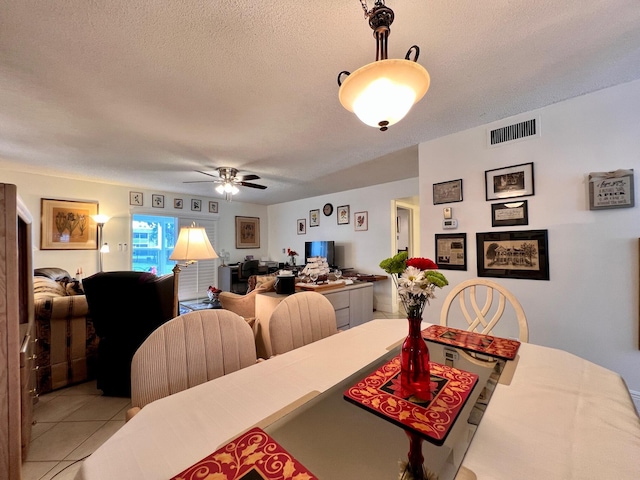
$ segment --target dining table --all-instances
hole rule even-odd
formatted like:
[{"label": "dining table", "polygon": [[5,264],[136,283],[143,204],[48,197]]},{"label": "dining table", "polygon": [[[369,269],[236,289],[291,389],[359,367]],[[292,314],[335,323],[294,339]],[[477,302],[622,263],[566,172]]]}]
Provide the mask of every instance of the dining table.
[{"label": "dining table", "polygon": [[[349,387],[394,359],[408,330],[406,318],[374,320],[150,403],[83,461],[75,480],[167,480],[179,478],[179,474],[253,429],[270,436],[320,479],[335,480],[352,478],[383,479],[398,478],[398,464],[410,448],[410,437],[396,425],[344,399]],[[513,480],[518,479],[573,480],[640,479],[640,420],[624,380],[619,374],[565,351],[523,342],[512,360],[501,361],[499,373],[478,421],[470,423],[468,418],[481,398],[476,394],[460,412],[450,436],[441,447],[424,441],[425,467],[440,454],[439,464],[450,467],[439,479]],[[450,364],[464,372],[476,362],[467,352],[428,342],[433,361]],[[341,464],[351,473],[325,473]],[[480,373],[481,388],[489,383]],[[327,439],[326,446],[320,445],[322,438]],[[432,325],[423,321],[424,330]]]}]

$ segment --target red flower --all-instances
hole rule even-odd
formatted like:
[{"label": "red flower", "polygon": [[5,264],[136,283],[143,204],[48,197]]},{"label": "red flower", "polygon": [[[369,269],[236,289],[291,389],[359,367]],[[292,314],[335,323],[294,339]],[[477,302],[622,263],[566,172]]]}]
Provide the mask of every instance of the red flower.
[{"label": "red flower", "polygon": [[415,257],[417,258],[412,258],[407,260],[406,264],[413,267],[417,268],[422,271],[439,269],[436,263],[429,259],[425,258]]}]

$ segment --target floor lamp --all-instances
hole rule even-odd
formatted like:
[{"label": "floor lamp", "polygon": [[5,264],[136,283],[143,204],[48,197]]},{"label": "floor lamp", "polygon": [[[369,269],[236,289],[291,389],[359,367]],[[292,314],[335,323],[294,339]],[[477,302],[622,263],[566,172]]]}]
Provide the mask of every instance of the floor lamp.
[{"label": "floor lamp", "polygon": [[[175,316],[179,316],[179,302],[178,298],[179,276],[182,267],[186,268],[190,265],[200,260],[214,259],[218,257],[208,238],[204,227],[197,227],[194,222],[190,227],[181,227],[177,242],[169,259],[177,262],[173,269],[174,279],[174,312]],[[181,264],[178,262],[186,262]],[[197,284],[199,280],[197,277]]]},{"label": "floor lamp", "polygon": [[103,230],[104,224],[111,218],[103,214],[97,214],[95,215],[91,215],[91,217],[96,223],[98,227],[98,236],[97,243],[99,251],[99,271],[102,272],[103,270],[103,253],[109,253],[109,247],[107,243],[103,243]]}]

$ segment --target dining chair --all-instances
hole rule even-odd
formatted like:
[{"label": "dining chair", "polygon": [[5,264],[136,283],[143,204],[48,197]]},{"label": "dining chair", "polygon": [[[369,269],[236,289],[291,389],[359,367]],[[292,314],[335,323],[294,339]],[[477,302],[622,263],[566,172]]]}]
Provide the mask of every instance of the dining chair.
[{"label": "dining chair", "polygon": [[452,323],[452,317],[451,313],[455,300],[458,299],[458,308],[455,317],[459,319],[460,312],[467,324],[466,330],[483,334],[491,334],[495,326],[503,317],[506,307],[510,305],[510,310],[514,313],[518,328],[517,337],[521,342],[528,342],[528,325],[525,313],[519,301],[508,289],[494,281],[482,278],[475,278],[461,282],[452,289],[445,299],[441,311],[440,324],[444,326],[458,327]]},{"label": "dining chair", "polygon": [[136,351],[131,364],[131,401],[132,407],[127,413],[127,420],[134,416],[141,408],[153,401],[187,389],[257,363],[255,343],[252,329],[242,317],[228,310],[216,309],[205,309],[186,313],[177,317],[162,325],[151,334]]},{"label": "dining chair", "polygon": [[273,311],[269,320],[269,337],[273,355],[278,355],[311,343],[334,334],[338,333],[335,310],[330,301],[323,295],[316,292],[298,292],[283,299]]}]

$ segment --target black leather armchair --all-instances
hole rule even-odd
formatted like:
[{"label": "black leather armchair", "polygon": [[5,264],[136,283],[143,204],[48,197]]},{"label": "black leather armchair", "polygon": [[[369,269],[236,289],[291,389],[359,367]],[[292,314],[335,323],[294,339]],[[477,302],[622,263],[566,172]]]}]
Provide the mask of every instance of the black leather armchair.
[{"label": "black leather armchair", "polygon": [[134,353],[151,332],[167,321],[174,317],[174,283],[172,274],[159,277],[146,272],[117,271],[113,272],[101,272],[84,279],[83,283],[90,316],[93,321],[96,333],[99,339],[97,362],[97,386],[106,396],[130,396],[131,382],[131,361]]}]

